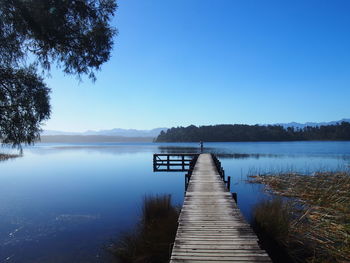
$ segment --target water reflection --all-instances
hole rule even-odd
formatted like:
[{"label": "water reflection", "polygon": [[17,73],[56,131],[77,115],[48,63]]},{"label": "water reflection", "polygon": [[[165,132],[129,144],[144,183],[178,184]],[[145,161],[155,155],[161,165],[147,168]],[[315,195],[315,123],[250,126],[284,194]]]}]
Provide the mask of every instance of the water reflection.
[{"label": "water reflection", "polygon": [[[315,157],[341,159],[346,161],[350,161],[350,156],[346,149],[349,147],[349,142],[252,142],[238,142],[234,143],[205,143],[210,146],[204,147],[204,152],[213,153],[220,158],[227,159],[240,159],[253,158],[257,159],[262,158],[287,158]],[[158,153],[200,153],[200,150],[198,146],[189,146],[178,144],[180,145],[164,145],[158,146]],[[340,144],[345,144],[344,147]],[[197,143],[193,143],[192,144],[197,145]]]},{"label": "water reflection", "polygon": [[[199,143],[102,143],[97,144],[41,144],[25,148],[23,157],[0,162],[0,262],[51,262],[55,263],[74,262],[105,262],[103,246],[120,232],[133,226],[137,221],[143,196],[147,194],[171,194],[175,203],[181,204],[184,196],[184,172],[166,173],[153,173],[152,160],[153,153],[193,153],[199,150]],[[264,198],[261,186],[246,184],[247,174],[259,171],[282,171],[288,169],[311,172],[320,169],[337,169],[350,165],[350,142],[306,142],[274,143],[204,143],[204,151],[216,153],[221,161],[226,175],[232,178],[231,190],[238,193],[238,204],[245,217],[249,220],[251,216],[251,208],[259,199]]]},{"label": "water reflection", "polygon": [[200,149],[198,147],[180,146],[175,146],[171,145],[169,146],[165,146],[161,145],[163,146],[158,146],[158,152],[161,153],[188,153],[200,153]]},{"label": "water reflection", "polygon": [[[243,153],[230,153],[223,151],[219,148],[209,147],[204,147],[203,152],[211,153],[215,154],[218,158],[233,159],[255,158],[266,157],[278,157],[278,155],[267,154]],[[166,154],[175,153],[200,153],[200,150],[196,147],[174,146],[159,146],[158,149],[159,149],[159,153],[168,153]]]},{"label": "water reflection", "polygon": [[157,149],[153,143],[101,143],[95,144],[39,144],[34,147],[28,147],[24,150],[37,154],[45,154],[61,152],[87,152],[94,153],[119,155],[139,153],[148,153],[153,152]]}]

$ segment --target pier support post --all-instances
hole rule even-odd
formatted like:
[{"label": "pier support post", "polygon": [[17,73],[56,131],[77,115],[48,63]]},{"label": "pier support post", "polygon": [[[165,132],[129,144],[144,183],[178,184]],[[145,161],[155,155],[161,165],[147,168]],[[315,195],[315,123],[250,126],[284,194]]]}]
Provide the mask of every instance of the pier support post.
[{"label": "pier support post", "polygon": [[153,171],[156,171],[156,157],[157,156],[153,155]]},{"label": "pier support post", "polygon": [[190,179],[191,175],[188,173],[186,174],[185,175],[185,193],[187,190]]},{"label": "pier support post", "polygon": [[232,193],[232,197],[237,205],[237,193],[233,192],[235,193]]}]

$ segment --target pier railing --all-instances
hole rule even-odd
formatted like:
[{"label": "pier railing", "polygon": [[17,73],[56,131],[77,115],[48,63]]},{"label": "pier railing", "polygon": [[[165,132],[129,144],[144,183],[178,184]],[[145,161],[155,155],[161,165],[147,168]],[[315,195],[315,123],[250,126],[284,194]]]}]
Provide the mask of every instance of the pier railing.
[{"label": "pier railing", "polygon": [[176,172],[189,171],[194,168],[193,167],[199,155],[200,154],[194,153],[175,153],[171,154],[154,154],[153,157],[153,170],[156,172]]},{"label": "pier railing", "polygon": [[[221,178],[225,184],[229,192],[230,190],[231,192],[231,178],[229,175],[226,180],[225,176],[225,172],[221,164],[221,163],[215,154],[211,154],[212,156],[212,158],[219,174]],[[237,193],[233,192],[234,193],[231,193],[233,198],[237,204]]]}]

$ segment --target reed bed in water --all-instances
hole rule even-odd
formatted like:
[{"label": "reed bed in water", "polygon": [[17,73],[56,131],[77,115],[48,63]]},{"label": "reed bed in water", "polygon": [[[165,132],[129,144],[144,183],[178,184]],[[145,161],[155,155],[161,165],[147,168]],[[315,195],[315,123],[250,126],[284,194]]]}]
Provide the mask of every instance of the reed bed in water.
[{"label": "reed bed in water", "polygon": [[[350,172],[319,172],[312,175],[305,175],[294,173],[267,174],[250,176],[249,182],[254,183],[261,183],[267,186],[265,189],[274,195],[279,201],[274,200],[264,201],[260,204],[256,206],[254,213],[256,222],[264,229],[275,229],[271,231],[278,242],[286,247],[293,259],[297,262],[350,262]],[[276,215],[281,218],[276,219]]]},{"label": "reed bed in water", "polygon": [[177,228],[177,222],[180,210],[180,208],[172,204],[170,195],[163,195],[159,196],[146,196],[143,201],[141,217],[139,222],[135,229],[129,232],[124,233],[109,249],[115,262],[126,263],[164,263],[168,262],[170,257],[171,247],[175,239]]}]

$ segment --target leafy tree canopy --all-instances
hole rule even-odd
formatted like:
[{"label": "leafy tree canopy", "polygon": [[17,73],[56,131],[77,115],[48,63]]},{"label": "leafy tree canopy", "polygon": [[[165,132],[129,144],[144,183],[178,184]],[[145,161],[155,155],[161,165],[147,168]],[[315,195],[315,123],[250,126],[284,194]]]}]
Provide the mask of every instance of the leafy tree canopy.
[{"label": "leafy tree canopy", "polygon": [[75,75],[80,78],[83,74],[95,81],[95,72],[100,69],[101,65],[109,59],[113,43],[113,38],[117,31],[109,24],[117,6],[115,0],[0,0],[0,132],[0,139],[4,143],[9,143],[20,148],[20,143],[32,143],[39,135],[41,122],[49,118],[50,114],[49,95],[49,90],[37,72],[40,67],[42,74],[49,71],[53,63],[59,67],[67,74]]},{"label": "leafy tree canopy", "polygon": [[37,75],[33,67],[16,70],[17,69],[6,68],[0,67],[0,102],[1,100],[0,109],[0,137],[4,143],[9,143],[15,146],[20,146],[22,142],[30,144],[36,139],[39,138],[40,132],[40,123],[48,118],[50,113],[49,96],[49,90],[44,83],[41,77]]}]

